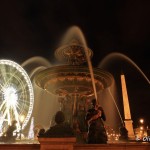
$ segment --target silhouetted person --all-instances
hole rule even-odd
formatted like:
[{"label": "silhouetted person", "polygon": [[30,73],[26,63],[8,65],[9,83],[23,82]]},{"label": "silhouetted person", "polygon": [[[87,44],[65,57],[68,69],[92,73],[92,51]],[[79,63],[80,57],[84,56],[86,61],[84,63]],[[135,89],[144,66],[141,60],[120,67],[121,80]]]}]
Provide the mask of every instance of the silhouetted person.
[{"label": "silhouetted person", "polygon": [[92,102],[93,107],[90,109],[88,111],[85,119],[86,119],[88,126],[88,134],[87,143],[90,144],[106,144],[107,142],[107,136],[105,128],[103,122],[104,120],[105,122],[106,118],[104,111],[102,107],[96,104],[96,99],[93,99]]},{"label": "silhouetted person", "polygon": [[119,129],[120,135],[119,140],[123,141],[127,141],[128,139],[128,131],[124,125],[125,124],[121,124],[121,127]]},{"label": "silhouetted person", "polygon": [[1,138],[1,141],[6,142],[15,142],[17,135],[15,136],[13,136],[14,131],[17,129],[16,126],[17,121],[15,120],[11,123],[13,124],[9,126],[7,130],[3,135]]},{"label": "silhouetted person", "polygon": [[65,119],[64,114],[62,111],[58,111],[56,114],[55,119],[56,125],[53,126],[48,129],[44,134],[42,133],[43,134],[39,135],[39,137],[41,136],[46,137],[72,137],[74,136],[74,132],[73,130],[68,123],[65,123]]},{"label": "silhouetted person", "polygon": [[40,137],[44,136],[45,132],[45,129],[40,129],[40,130],[38,134],[39,138]]}]

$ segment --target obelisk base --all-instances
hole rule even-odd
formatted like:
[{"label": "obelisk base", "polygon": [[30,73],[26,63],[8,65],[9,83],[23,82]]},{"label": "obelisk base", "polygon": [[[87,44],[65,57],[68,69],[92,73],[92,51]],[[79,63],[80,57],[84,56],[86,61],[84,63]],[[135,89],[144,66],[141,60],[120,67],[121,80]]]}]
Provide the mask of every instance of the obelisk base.
[{"label": "obelisk base", "polygon": [[133,128],[133,123],[132,125],[133,121],[131,119],[127,119],[123,122],[125,122],[125,126],[128,131],[128,134],[129,140],[135,140],[135,136]]}]

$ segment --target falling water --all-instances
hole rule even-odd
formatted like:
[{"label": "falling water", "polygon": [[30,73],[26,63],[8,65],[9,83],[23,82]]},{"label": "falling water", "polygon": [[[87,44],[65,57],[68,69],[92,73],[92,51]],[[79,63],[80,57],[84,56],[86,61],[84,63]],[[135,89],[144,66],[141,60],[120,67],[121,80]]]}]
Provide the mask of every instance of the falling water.
[{"label": "falling water", "polygon": [[41,67],[38,67],[32,70],[31,74],[29,76],[31,80],[32,81],[34,77],[34,75],[40,72],[41,71],[45,70],[47,68],[43,66],[39,66]]},{"label": "falling water", "polygon": [[105,125],[109,127],[114,129],[114,130],[118,131],[118,125],[120,125],[120,122],[123,123],[123,119],[119,109],[117,105],[118,96],[115,82],[113,82],[111,86],[107,88],[106,88],[103,90],[98,92],[97,95],[98,93],[98,98],[100,98],[100,104],[104,109],[106,116],[107,119],[106,120]]},{"label": "falling water", "polygon": [[36,57],[31,57],[31,58],[25,61],[20,65],[23,67],[24,67],[30,64],[40,64],[44,66],[48,66],[46,67],[51,66],[50,62],[46,59],[42,57],[38,56],[34,56]]},{"label": "falling water", "polygon": [[109,87],[108,90],[108,91],[114,103],[118,113],[121,121],[123,125],[124,123],[124,122],[122,118],[121,114],[118,107],[116,103],[116,101]]},{"label": "falling water", "polygon": [[98,66],[101,68],[105,66],[106,64],[110,62],[111,59],[117,58],[121,58],[125,60],[134,66],[142,75],[146,80],[148,83],[149,85],[150,83],[150,81],[144,73],[135,62],[125,55],[120,53],[115,52],[113,53],[108,54],[104,59],[103,57],[103,59]]},{"label": "falling water", "polygon": [[46,59],[42,57],[38,56],[34,56],[36,57],[32,57],[27,60],[20,65],[28,72],[29,76],[32,74],[33,77],[33,71],[37,68],[42,66],[47,68],[48,67],[52,66],[50,62]]},{"label": "falling water", "polygon": [[[38,125],[43,126],[41,127],[46,129],[50,127],[50,123],[53,119],[53,117],[55,114],[59,109],[60,104],[59,103],[57,100],[59,98],[56,96],[51,94],[44,90],[39,87],[33,82],[33,85],[35,93],[35,101],[33,111],[32,117],[36,118],[35,119],[35,126]],[[44,112],[43,110],[44,107]]]},{"label": "falling water", "polygon": [[96,88],[94,80],[94,77],[93,70],[90,58],[88,52],[87,47],[88,49],[86,42],[85,37],[84,37],[82,32],[81,31],[77,26],[74,26],[70,28],[64,37],[62,43],[60,44],[64,44],[69,41],[73,40],[77,40],[79,43],[80,44],[84,46],[85,52],[86,57],[90,73],[92,82],[92,87],[93,85],[94,94],[97,101],[97,95]]}]

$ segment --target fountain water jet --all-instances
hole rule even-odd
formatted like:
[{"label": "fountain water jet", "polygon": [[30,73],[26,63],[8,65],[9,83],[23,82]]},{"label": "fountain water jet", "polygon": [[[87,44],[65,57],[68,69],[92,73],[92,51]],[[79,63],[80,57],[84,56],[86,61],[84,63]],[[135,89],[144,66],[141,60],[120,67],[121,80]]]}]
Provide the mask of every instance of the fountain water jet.
[{"label": "fountain water jet", "polygon": [[36,57],[32,57],[22,63],[21,66],[28,72],[29,76],[33,76],[33,74],[36,70],[37,72],[37,68],[42,66],[47,68],[51,66],[52,66],[50,62],[46,59],[42,57],[38,56],[34,56]]},{"label": "fountain water jet", "polygon": [[38,67],[33,70],[32,71],[30,74],[30,76],[29,76],[31,80],[32,81],[34,77],[34,75],[41,71],[46,69],[47,68],[43,66],[39,66],[41,67]]},{"label": "fountain water jet", "polygon": [[121,53],[113,52],[115,53],[111,53],[109,54],[105,57],[103,59],[99,64],[98,67],[102,68],[106,65],[108,64],[111,59],[120,58],[124,59],[125,60],[135,67],[141,74],[146,80],[148,83],[149,85],[150,83],[150,81],[144,73],[136,63],[131,59],[125,55]]},{"label": "fountain water jet", "polygon": [[83,51],[84,49],[85,54],[89,69],[92,81],[93,88],[94,92],[94,95],[97,101],[97,94],[96,87],[94,81],[94,77],[93,70],[90,58],[88,49],[86,41],[84,36],[80,29],[76,26],[74,26],[70,28],[65,35],[62,42],[60,42],[64,45],[65,43],[72,42],[72,40],[76,40],[80,43],[79,44],[83,46],[84,47]]},{"label": "fountain water jet", "polygon": [[58,44],[59,47],[63,45],[67,45],[73,41],[71,40],[75,40],[79,42],[77,43],[80,45],[86,46],[87,45],[86,42],[85,38],[82,32],[78,26],[72,26],[72,27],[68,29],[64,36],[63,36],[61,41],[60,44]]},{"label": "fountain water jet", "polygon": [[111,96],[117,110],[122,123],[123,125],[124,123],[124,122],[122,118],[121,114],[118,107],[116,103],[116,101],[109,87],[108,90],[108,91]]}]

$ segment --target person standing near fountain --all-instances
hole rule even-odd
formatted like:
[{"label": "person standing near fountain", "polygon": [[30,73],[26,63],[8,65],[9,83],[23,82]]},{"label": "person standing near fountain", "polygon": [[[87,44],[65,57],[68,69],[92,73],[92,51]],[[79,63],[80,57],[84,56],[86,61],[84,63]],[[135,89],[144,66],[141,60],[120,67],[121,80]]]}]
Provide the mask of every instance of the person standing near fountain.
[{"label": "person standing near fountain", "polygon": [[88,125],[88,132],[87,143],[90,144],[106,144],[107,142],[107,136],[105,128],[103,122],[104,120],[105,122],[106,118],[104,111],[102,107],[96,104],[96,99],[93,99],[92,101],[92,105],[93,105],[91,109],[89,109],[87,113],[85,118]]}]

